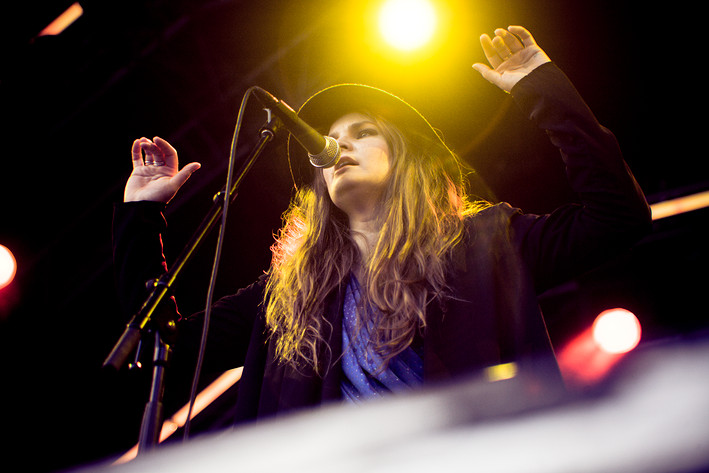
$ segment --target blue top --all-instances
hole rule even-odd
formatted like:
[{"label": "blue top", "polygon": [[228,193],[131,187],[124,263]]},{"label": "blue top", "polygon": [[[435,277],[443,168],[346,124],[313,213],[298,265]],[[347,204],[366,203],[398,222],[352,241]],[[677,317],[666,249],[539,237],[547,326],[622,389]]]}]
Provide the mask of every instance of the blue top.
[{"label": "blue top", "polygon": [[388,393],[405,390],[422,384],[423,362],[422,357],[411,347],[391,359],[385,369],[381,369],[384,360],[373,349],[369,341],[374,319],[382,314],[376,309],[371,307],[366,308],[366,324],[362,324],[358,333],[357,307],[360,307],[361,295],[359,283],[353,274],[350,279],[346,291],[343,312],[343,355],[342,364],[345,377],[341,384],[342,393],[345,400],[352,402],[359,402],[375,397],[380,397]]}]

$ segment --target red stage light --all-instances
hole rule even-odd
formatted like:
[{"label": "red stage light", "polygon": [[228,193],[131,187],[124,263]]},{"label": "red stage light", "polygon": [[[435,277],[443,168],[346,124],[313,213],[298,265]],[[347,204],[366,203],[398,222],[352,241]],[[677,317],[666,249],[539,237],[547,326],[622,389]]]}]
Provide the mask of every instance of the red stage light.
[{"label": "red stage light", "polygon": [[641,326],[637,318],[634,314],[627,310],[619,308],[603,311],[596,319],[593,325],[593,336],[594,340],[601,349],[609,353],[619,354],[629,352],[637,346],[641,338]]},{"label": "red stage light", "polygon": [[617,363],[623,358],[624,354],[630,351],[639,344],[641,331],[639,321],[632,313],[624,309],[617,308],[604,311],[597,317],[593,324],[569,342],[558,351],[557,357],[562,374],[568,386],[574,388],[584,388],[595,385],[603,380]]},{"label": "red stage light", "polygon": [[16,261],[13,254],[7,247],[0,245],[0,289],[4,288],[12,282],[16,273],[17,267]]}]

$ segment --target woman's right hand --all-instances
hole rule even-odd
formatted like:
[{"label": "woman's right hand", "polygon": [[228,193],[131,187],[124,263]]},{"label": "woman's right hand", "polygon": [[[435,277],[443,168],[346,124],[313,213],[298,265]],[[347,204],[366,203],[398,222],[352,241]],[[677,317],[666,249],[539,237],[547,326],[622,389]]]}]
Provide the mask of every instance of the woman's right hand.
[{"label": "woman's right hand", "polygon": [[201,167],[200,163],[194,162],[185,165],[180,171],[177,152],[166,140],[156,137],[151,140],[144,137],[134,141],[132,148],[132,158],[133,170],[126,184],[124,195],[124,202],[139,201],[154,201],[167,203],[172,199],[179,189],[195,171]]}]

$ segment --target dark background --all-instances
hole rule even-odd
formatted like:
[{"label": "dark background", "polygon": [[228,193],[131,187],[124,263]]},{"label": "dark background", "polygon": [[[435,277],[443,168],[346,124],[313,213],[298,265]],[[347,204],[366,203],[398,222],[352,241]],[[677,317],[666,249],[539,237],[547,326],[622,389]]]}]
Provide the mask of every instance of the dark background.
[{"label": "dark background", "polygon": [[[631,1],[441,1],[455,15],[448,27],[450,41],[443,51],[417,61],[389,60],[382,50],[358,37],[362,23],[358,16],[371,2],[278,1],[128,1],[84,0],[84,15],[60,36],[35,38],[38,32],[73,2],[27,1],[2,11],[0,106],[3,121],[0,151],[0,243],[14,251],[19,267],[14,283],[0,292],[0,335],[5,442],[3,450],[8,466],[16,460],[36,471],[54,470],[105,458],[126,450],[136,442],[146,388],[146,373],[105,376],[100,366],[125,326],[113,288],[110,242],[112,205],[122,197],[122,188],[131,168],[129,150],[134,137],[160,135],[176,145],[183,162],[199,160],[203,165],[168,208],[170,229],[165,241],[167,258],[175,257],[196,228],[223,182],[237,112],[245,90],[257,84],[295,107],[321,87],[340,82],[360,82],[382,87],[407,99],[444,132],[448,141],[490,186],[496,197],[530,212],[545,212],[573,198],[566,185],[560,160],[543,136],[521,117],[510,98],[480,78],[469,66],[484,59],[476,37],[499,26],[523,24],[570,77],[604,125],[616,133],[628,162],[652,203],[709,189],[699,97],[701,43],[692,39],[692,9],[676,14]],[[707,285],[706,209],[654,222],[654,232],[624,256],[543,296],[542,301],[554,345],[560,347],[604,309],[621,305],[634,311],[642,322],[645,345],[701,335],[708,324],[703,298]],[[292,193],[281,135],[248,176],[231,211],[217,297],[253,281],[269,264],[268,248]],[[177,294],[183,314],[203,308],[214,245],[212,237],[177,285]],[[266,116],[256,104],[247,109],[239,154],[247,152]]]}]

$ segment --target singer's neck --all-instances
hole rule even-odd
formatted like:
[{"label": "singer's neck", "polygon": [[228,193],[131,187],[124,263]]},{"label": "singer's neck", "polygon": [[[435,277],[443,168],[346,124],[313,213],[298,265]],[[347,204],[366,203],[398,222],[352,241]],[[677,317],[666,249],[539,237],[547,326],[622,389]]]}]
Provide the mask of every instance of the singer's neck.
[{"label": "singer's neck", "polygon": [[360,252],[360,261],[364,262],[368,260],[370,254],[377,244],[381,227],[381,220],[373,215],[363,216],[361,215],[357,217],[350,216],[349,220],[350,226],[350,230]]}]

